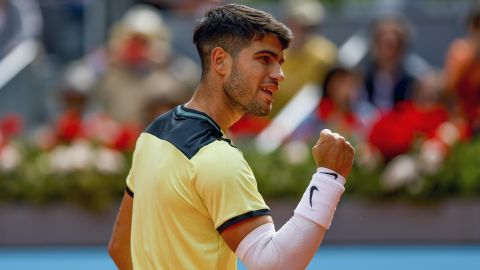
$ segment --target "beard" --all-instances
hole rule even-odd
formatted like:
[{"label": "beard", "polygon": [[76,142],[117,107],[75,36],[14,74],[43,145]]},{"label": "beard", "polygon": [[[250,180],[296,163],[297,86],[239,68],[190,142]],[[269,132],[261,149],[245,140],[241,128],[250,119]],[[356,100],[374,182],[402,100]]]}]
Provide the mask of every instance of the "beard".
[{"label": "beard", "polygon": [[257,92],[259,91],[258,89],[252,92],[248,83],[249,79],[239,71],[236,65],[234,65],[232,71],[232,72],[226,82],[224,83],[223,88],[229,99],[232,105],[236,108],[248,113],[252,114],[256,116],[265,116],[269,114],[271,110],[271,104],[265,104],[260,100],[256,99]]}]

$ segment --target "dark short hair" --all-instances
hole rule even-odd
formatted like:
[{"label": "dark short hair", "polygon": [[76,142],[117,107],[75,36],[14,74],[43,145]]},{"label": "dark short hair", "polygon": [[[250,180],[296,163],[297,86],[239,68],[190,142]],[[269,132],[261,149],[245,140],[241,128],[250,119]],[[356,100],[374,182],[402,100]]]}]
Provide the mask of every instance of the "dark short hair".
[{"label": "dark short hair", "polygon": [[209,65],[209,57],[212,50],[216,47],[222,48],[234,57],[244,48],[248,46],[252,40],[262,39],[265,35],[270,34],[277,36],[282,45],[282,49],[287,49],[293,37],[291,30],[283,24],[278,21],[270,14],[247,6],[236,4],[229,4],[222,6],[213,8],[207,12],[195,29],[193,40],[200,57],[202,69],[202,74],[205,73]]},{"label": "dark short hair", "polygon": [[358,75],[358,74],[356,70],[341,66],[334,66],[326,74],[322,84],[322,96],[325,97],[329,97],[329,93],[330,91],[331,85],[334,79],[338,77],[350,76],[354,76]]}]

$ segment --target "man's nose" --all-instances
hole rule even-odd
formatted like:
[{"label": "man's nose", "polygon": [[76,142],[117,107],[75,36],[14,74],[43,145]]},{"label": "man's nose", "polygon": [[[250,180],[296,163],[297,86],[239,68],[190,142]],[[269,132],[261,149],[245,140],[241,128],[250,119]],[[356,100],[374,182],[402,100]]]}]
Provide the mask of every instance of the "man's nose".
[{"label": "man's nose", "polygon": [[285,78],[283,71],[280,65],[276,65],[275,69],[272,71],[271,76],[274,79],[278,82],[283,81]]}]

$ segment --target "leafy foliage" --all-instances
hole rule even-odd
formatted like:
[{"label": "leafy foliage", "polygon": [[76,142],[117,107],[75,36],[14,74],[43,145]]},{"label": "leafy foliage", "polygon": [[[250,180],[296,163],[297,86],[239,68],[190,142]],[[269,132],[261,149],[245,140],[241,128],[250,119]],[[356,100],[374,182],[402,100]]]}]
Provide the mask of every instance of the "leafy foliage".
[{"label": "leafy foliage", "polygon": [[[441,168],[432,174],[420,173],[415,181],[404,185],[393,190],[385,188],[382,182],[382,177],[386,164],[373,169],[366,169],[355,163],[353,167],[346,186],[346,195],[374,199],[391,198],[418,200],[434,200],[449,197],[465,197],[480,196],[480,139],[472,142],[458,144],[454,147]],[[291,197],[299,198],[303,193],[310,180],[315,168],[313,160],[309,156],[299,163],[292,164],[285,156],[281,149],[269,154],[262,154],[257,152],[250,146],[244,146],[242,150],[256,176],[260,192],[266,197],[270,198]]]},{"label": "leafy foliage", "polygon": [[[22,158],[20,163],[13,169],[7,170],[0,170],[0,202],[50,203],[69,202],[74,203],[95,211],[100,211],[110,206],[121,198],[125,188],[125,181],[131,161],[132,151],[121,152],[123,165],[116,170],[108,171],[102,170],[92,164],[81,168],[66,170],[54,169],[51,163],[52,151],[46,151],[27,143],[14,142],[14,145]],[[471,197],[480,195],[480,139],[469,143],[462,143],[455,146],[441,168],[433,174],[422,174],[415,182],[407,184],[393,190],[388,190],[381,184],[384,165],[368,170],[355,163],[346,186],[346,195],[372,199],[387,199],[397,198],[413,200],[434,200],[449,197]],[[257,179],[259,189],[265,198],[283,198],[288,197],[298,199],[303,193],[314,172],[315,166],[308,147],[294,151],[288,150],[284,147],[272,153],[266,154],[259,153],[253,146],[248,144],[241,147],[244,156],[252,168]],[[90,151],[97,151],[99,146],[88,144]]]},{"label": "leafy foliage", "polygon": [[[132,153],[124,153],[121,162],[125,164],[115,171],[106,171],[91,165],[81,168],[62,171],[54,168],[51,163],[51,157],[52,153],[43,151],[31,145],[21,144],[16,143],[17,148],[20,153],[22,160],[13,170],[0,170],[0,202],[23,202],[40,204],[44,203],[71,202],[85,207],[92,210],[100,211],[110,206],[120,198],[125,188],[125,179],[128,172],[126,164]],[[92,150],[96,149],[91,146]]]}]

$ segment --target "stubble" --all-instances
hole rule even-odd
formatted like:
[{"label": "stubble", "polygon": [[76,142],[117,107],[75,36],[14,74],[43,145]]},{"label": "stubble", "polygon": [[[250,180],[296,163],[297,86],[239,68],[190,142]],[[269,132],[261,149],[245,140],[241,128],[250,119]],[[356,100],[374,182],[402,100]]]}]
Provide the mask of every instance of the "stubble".
[{"label": "stubble", "polygon": [[250,90],[248,82],[249,78],[239,71],[237,65],[234,65],[230,76],[226,82],[223,86],[225,92],[229,98],[230,102],[235,108],[254,115],[259,116],[265,116],[269,114],[271,110],[271,105],[263,104],[262,101],[257,99],[257,94],[259,90],[257,89],[254,91]]}]

